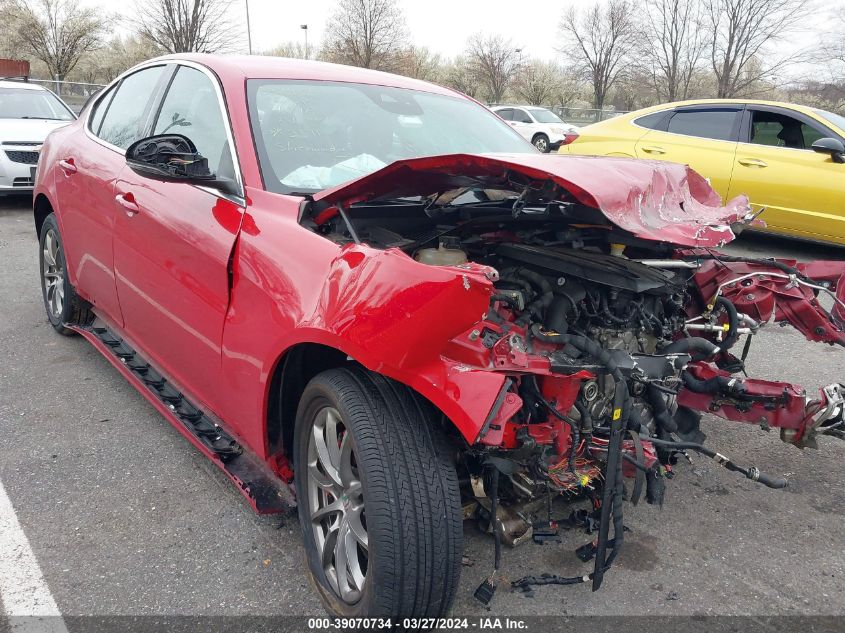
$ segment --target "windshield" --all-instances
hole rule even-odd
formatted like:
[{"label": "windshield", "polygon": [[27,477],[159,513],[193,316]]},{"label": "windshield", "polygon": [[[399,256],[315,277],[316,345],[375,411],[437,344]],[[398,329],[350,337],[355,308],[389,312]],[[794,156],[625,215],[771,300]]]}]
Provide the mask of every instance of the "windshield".
[{"label": "windshield", "polygon": [[73,113],[65,107],[62,102],[51,93],[45,90],[37,90],[22,88],[0,88],[0,118],[9,119],[41,119],[71,121],[74,117]]},{"label": "windshield", "polygon": [[283,193],[313,193],[371,173],[397,160],[453,153],[536,153],[535,149],[507,125],[485,108],[467,99],[411,90],[361,84],[318,81],[266,80],[248,80],[248,96],[251,122],[263,178],[267,190]]},{"label": "windshield", "polygon": [[562,119],[552,112],[544,108],[530,108],[530,113],[538,123],[563,123]]},{"label": "windshield", "polygon": [[819,109],[814,109],[815,113],[834,125],[839,128],[840,132],[845,132],[845,117],[837,114]]}]

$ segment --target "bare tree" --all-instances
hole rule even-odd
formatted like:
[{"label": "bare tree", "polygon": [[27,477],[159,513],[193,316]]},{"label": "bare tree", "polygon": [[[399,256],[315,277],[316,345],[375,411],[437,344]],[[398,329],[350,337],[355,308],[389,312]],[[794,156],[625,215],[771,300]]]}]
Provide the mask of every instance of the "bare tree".
[{"label": "bare tree", "polygon": [[756,82],[800,60],[800,55],[795,53],[779,55],[771,46],[797,28],[799,24],[807,15],[811,7],[807,0],[705,0],[706,13],[712,37],[709,49],[711,64],[717,80],[717,97],[727,98],[746,93]]},{"label": "bare tree", "polygon": [[164,51],[171,53],[192,52],[209,53],[231,51],[239,47],[235,44],[241,40],[241,27],[231,19],[229,10],[233,0],[138,0],[136,4],[136,23],[138,33]]},{"label": "bare tree", "polygon": [[532,60],[523,66],[515,81],[513,90],[516,95],[526,102],[532,105],[544,105],[551,104],[560,91],[561,84],[564,79],[564,72],[557,64],[536,60]]},{"label": "bare tree", "polygon": [[440,55],[436,53],[432,53],[427,47],[420,47],[411,45],[402,54],[398,72],[409,77],[426,81],[439,81],[443,74],[443,66]]},{"label": "bare tree", "polygon": [[511,83],[521,66],[521,59],[519,53],[511,41],[500,35],[486,35],[479,33],[469,39],[465,55],[468,62],[470,71],[476,78],[479,85],[483,87],[489,102],[494,103],[501,102]]},{"label": "bare tree", "polygon": [[63,80],[77,65],[84,55],[97,49],[111,19],[100,11],[80,6],[72,0],[5,0],[0,6],[0,29],[9,49],[14,50],[17,56],[29,56],[44,63],[51,76]]},{"label": "bare tree", "polygon": [[481,89],[477,78],[471,70],[470,65],[466,58],[462,56],[457,56],[453,62],[445,66],[443,70],[443,84],[456,90],[470,97],[475,98],[479,96]]},{"label": "bare tree", "polygon": [[306,59],[315,59],[316,54],[319,50],[319,46],[309,45],[307,53],[303,42],[287,41],[266,52],[265,55],[289,58]]},{"label": "bare tree", "polygon": [[647,61],[658,98],[663,101],[674,101],[688,98],[696,74],[698,70],[708,43],[703,23],[703,5],[701,0],[645,0],[645,18],[642,22],[643,36],[642,57]]},{"label": "bare tree", "polygon": [[584,9],[570,8],[564,16],[560,24],[563,43],[561,50],[573,63],[579,65],[585,76],[592,83],[594,108],[603,108],[609,92],[619,77],[629,56],[636,46],[639,33],[635,23],[633,6],[629,0],[610,0],[605,4],[595,4]]},{"label": "bare tree", "polygon": [[583,83],[578,76],[571,72],[571,70],[567,70],[557,83],[555,93],[552,100],[553,104],[561,108],[569,107],[581,95],[583,88]]},{"label": "bare tree", "polygon": [[116,35],[107,41],[95,51],[84,56],[71,75],[76,80],[93,84],[99,83],[103,84],[107,83],[129,68],[143,61],[161,54],[161,51],[147,40],[135,35],[120,36]]},{"label": "bare tree", "polygon": [[394,70],[401,61],[401,54],[408,39],[404,16],[396,0],[339,0],[338,5],[327,26],[327,36],[324,49],[325,56],[332,61],[362,67],[383,70]]}]

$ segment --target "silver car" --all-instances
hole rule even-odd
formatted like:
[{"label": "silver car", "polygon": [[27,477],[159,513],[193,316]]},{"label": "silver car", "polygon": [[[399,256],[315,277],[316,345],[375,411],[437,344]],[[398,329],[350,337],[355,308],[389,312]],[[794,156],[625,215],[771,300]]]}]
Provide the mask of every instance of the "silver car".
[{"label": "silver car", "polygon": [[20,81],[0,81],[0,195],[16,192],[28,192],[32,190],[41,146],[50,132],[71,122],[76,117],[71,109],[51,91],[36,84]]}]

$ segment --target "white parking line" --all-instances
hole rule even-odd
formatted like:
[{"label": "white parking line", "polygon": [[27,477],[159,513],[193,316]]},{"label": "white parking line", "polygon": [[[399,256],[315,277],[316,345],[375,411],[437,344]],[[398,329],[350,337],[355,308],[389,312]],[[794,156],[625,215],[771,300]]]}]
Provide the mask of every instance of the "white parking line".
[{"label": "white parking line", "polygon": [[39,631],[55,633],[67,633],[67,629],[54,599],[45,581],[35,556],[21,527],[6,491],[0,481],[0,606],[9,620],[13,631]]}]

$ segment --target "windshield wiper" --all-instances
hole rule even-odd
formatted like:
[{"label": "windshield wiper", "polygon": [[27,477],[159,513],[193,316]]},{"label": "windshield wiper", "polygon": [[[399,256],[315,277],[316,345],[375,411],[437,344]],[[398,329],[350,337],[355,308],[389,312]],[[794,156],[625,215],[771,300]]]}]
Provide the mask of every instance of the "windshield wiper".
[{"label": "windshield wiper", "polygon": [[60,120],[58,121],[65,120],[65,119],[54,117],[32,116],[23,116],[18,118],[23,119],[27,119],[48,120]]}]

